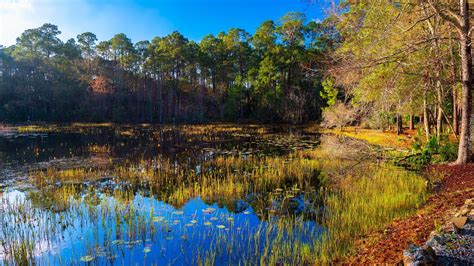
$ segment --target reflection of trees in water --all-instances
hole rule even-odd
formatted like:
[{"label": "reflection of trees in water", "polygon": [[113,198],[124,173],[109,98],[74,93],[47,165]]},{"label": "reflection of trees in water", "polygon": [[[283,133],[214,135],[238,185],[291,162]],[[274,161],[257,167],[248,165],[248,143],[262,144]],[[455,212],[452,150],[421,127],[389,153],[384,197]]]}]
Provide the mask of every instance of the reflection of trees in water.
[{"label": "reflection of trees in water", "polygon": [[[400,189],[407,192],[407,197],[415,198],[420,193],[415,188],[419,187],[418,180],[403,173],[394,173],[391,168],[378,168],[373,159],[377,151],[362,142],[331,136],[322,136],[319,148],[304,149],[302,142],[294,145],[295,150],[288,154],[267,156],[258,152],[218,153],[219,149],[201,150],[183,145],[178,159],[171,159],[162,154],[151,159],[141,158],[139,162],[119,160],[110,163],[110,176],[105,177],[98,167],[90,170],[80,182],[59,178],[58,170],[50,171],[51,179],[28,193],[28,199],[33,207],[53,215],[75,218],[84,208],[87,215],[81,217],[87,226],[104,226],[104,231],[108,225],[101,225],[101,219],[106,216],[114,223],[131,227],[126,232],[116,231],[116,240],[126,236],[132,240],[155,230],[151,222],[156,214],[143,207],[149,202],[154,206],[166,203],[166,207],[179,209],[198,196],[208,205],[216,205],[234,214],[242,213],[251,208],[261,221],[269,221],[261,224],[281,223],[273,230],[287,232],[310,220],[332,229],[334,242],[330,247],[337,251],[339,247],[339,240],[350,244],[356,232],[360,233],[361,226],[374,219],[389,220],[386,213],[396,212],[400,206],[412,206],[404,199],[399,199]],[[298,137],[276,138],[258,143],[269,143],[278,147],[287,148],[297,141]],[[94,147],[96,153],[109,152],[109,148]],[[296,230],[291,236],[298,240],[301,236]],[[366,214],[361,217],[353,217],[362,211]],[[110,208],[114,204],[120,206],[117,210]],[[60,228],[62,224],[57,223],[54,228]],[[149,197],[162,202],[150,201]]]},{"label": "reflection of trees in water", "polygon": [[[319,168],[315,165],[306,165],[309,160],[304,158],[290,158],[285,156],[270,158],[248,154],[243,157],[231,155],[218,155],[209,157],[206,161],[199,162],[199,172],[190,159],[187,164],[179,164],[163,158],[149,161],[142,161],[139,165],[131,162],[121,164],[111,171],[112,182],[107,178],[103,178],[104,173],[96,173],[86,172],[88,177],[94,177],[93,181],[85,179],[76,181],[60,179],[61,184],[79,184],[87,180],[88,185],[82,187],[93,187],[100,191],[119,189],[128,191],[132,194],[138,193],[153,197],[177,208],[181,207],[194,197],[200,197],[208,203],[216,203],[220,206],[224,206],[235,213],[245,210],[246,206],[251,206],[262,219],[266,219],[269,215],[277,215],[284,216],[311,213],[307,205],[314,205],[319,203],[317,189],[325,185]],[[52,192],[46,191],[43,195],[39,194],[35,198],[45,198],[44,208],[61,210],[65,207],[64,199],[49,196]],[[53,172],[52,182],[61,175],[59,171]],[[79,195],[85,192],[77,191]],[[88,197],[93,192],[89,191]],[[57,203],[52,201],[59,199]]]},{"label": "reflection of trees in water", "polygon": [[[244,149],[249,142],[255,142],[254,147],[260,144],[255,141],[268,135],[291,132],[291,135],[300,136],[300,128],[282,127],[277,126],[265,128],[254,126],[216,125],[196,126],[185,125],[181,126],[161,126],[95,125],[88,125],[74,124],[70,126],[57,126],[49,125],[42,127],[34,127],[26,130],[34,130],[36,135],[25,133],[17,133],[15,138],[9,139],[0,137],[0,153],[6,153],[6,159],[1,161],[7,162],[10,160],[27,163],[32,162],[46,162],[54,158],[56,159],[69,158],[77,156],[88,156],[95,153],[90,147],[108,147],[108,155],[120,158],[126,158],[131,161],[137,161],[143,159],[149,159],[159,155],[184,163],[189,158],[194,159],[202,155],[202,148],[212,148],[217,151],[223,150]],[[46,132],[40,136],[36,133]]]},{"label": "reflection of trees in water", "polygon": [[[132,204],[135,195],[140,194],[147,197],[151,197],[168,204],[177,209],[181,208],[192,198],[201,197],[206,204],[210,205],[217,204],[220,208],[224,207],[233,213],[240,213],[251,207],[261,220],[266,220],[271,216],[285,217],[289,216],[302,215],[308,219],[316,219],[323,208],[322,204],[324,195],[321,191],[328,185],[328,176],[331,178],[337,175],[341,178],[350,171],[355,177],[359,171],[366,170],[365,163],[370,162],[371,149],[363,149],[366,145],[358,141],[342,139],[335,136],[323,135],[321,139],[320,147],[316,150],[296,152],[291,158],[285,156],[271,159],[248,155],[245,160],[231,155],[227,156],[214,156],[205,161],[200,162],[200,171],[196,171],[192,163],[184,164],[173,163],[164,159],[143,162],[142,166],[131,163],[126,167],[120,167],[115,173],[113,182],[104,182],[100,180],[87,186],[82,186],[82,190],[70,190],[70,197],[78,198],[78,195],[87,195],[82,199],[93,205],[99,205],[102,193],[112,196],[122,204]],[[55,197],[58,193],[53,190],[47,191],[40,190],[37,195],[31,198],[37,205],[50,210],[61,211],[69,206],[64,197]],[[336,164],[326,165],[322,163],[304,169],[305,171],[295,173],[282,167],[279,171],[287,171],[279,176],[268,176],[273,169],[271,164],[276,162],[285,165],[295,164],[296,169],[306,160],[328,160],[332,161],[336,160]],[[124,191],[123,193],[113,193],[114,189]],[[149,180],[143,178],[148,175],[154,175]],[[215,183],[221,183],[220,187],[214,187]],[[269,182],[262,182],[270,177]],[[226,187],[228,183],[232,187]]]},{"label": "reflection of trees in water", "polygon": [[[120,198],[125,203],[129,203],[134,199],[129,196],[139,193],[169,204],[176,208],[182,208],[191,198],[200,197],[208,204],[216,204],[220,207],[225,207],[233,213],[240,213],[250,206],[258,214],[261,219],[267,219],[270,215],[289,216],[302,214],[308,218],[315,218],[322,204],[321,188],[327,186],[328,176],[340,175],[352,171],[357,167],[363,167],[370,153],[368,149],[361,151],[365,144],[351,141],[333,136],[323,135],[321,139],[320,149],[315,150],[297,152],[289,157],[285,156],[272,158],[260,157],[249,154],[243,159],[232,155],[224,156],[212,156],[205,161],[199,161],[199,171],[197,171],[192,159],[189,159],[187,164],[179,164],[163,158],[150,161],[142,161],[139,165],[129,162],[112,171],[113,182],[98,180],[89,184],[89,187],[94,187],[101,193],[116,189],[128,191],[127,198]],[[51,192],[43,192],[33,199],[45,199],[42,203],[45,208],[61,210],[67,207],[64,199],[51,196]],[[329,165],[334,168],[329,169],[322,163],[309,166],[304,166],[308,161],[317,160],[327,160],[343,162]],[[84,199],[94,203],[92,195],[94,190],[90,190]],[[273,167],[281,167],[275,171],[284,172],[274,176]],[[116,194],[108,192],[109,195],[122,197],[126,194]],[[97,205],[100,197],[95,195]],[[296,169],[302,168],[302,171],[296,171],[292,167]],[[80,194],[85,192],[75,191]]]}]

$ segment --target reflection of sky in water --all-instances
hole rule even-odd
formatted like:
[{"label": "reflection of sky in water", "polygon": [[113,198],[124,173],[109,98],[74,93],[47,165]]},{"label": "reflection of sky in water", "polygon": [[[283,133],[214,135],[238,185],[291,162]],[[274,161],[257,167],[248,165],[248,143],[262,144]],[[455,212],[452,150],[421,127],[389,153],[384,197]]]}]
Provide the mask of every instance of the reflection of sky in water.
[{"label": "reflection of sky in water", "polygon": [[[5,192],[0,194],[0,213],[3,219],[0,218],[0,222],[3,222],[5,218],[8,218],[4,212],[8,207],[15,209],[19,205],[23,203],[27,200],[25,193],[15,190]],[[53,256],[56,255],[56,245],[59,243],[52,243],[45,238],[39,238],[34,244],[34,248],[33,253],[41,257],[41,254],[48,253]],[[28,229],[33,228],[40,226],[41,221],[35,219],[26,224],[21,224],[21,232],[26,233],[28,232],[33,233],[32,231]],[[8,233],[8,224],[15,221],[7,221],[7,224],[2,223],[3,226],[0,231],[0,242],[4,238],[4,234]],[[8,256],[5,252],[4,247],[0,244],[0,260],[5,260]],[[41,232],[34,232],[36,234],[41,234]],[[2,228],[6,225],[6,228]],[[41,212],[41,210],[37,210]]]},{"label": "reflection of sky in water", "polygon": [[[270,214],[271,220],[262,221],[249,204],[260,192],[248,195],[239,201],[225,200],[226,204],[207,203],[198,198],[190,199],[178,210],[172,206],[148,197],[136,196],[131,205],[139,215],[130,211],[120,212],[122,223],[117,224],[114,206],[123,206],[114,198],[107,198],[107,205],[89,206],[85,204],[71,204],[64,212],[51,212],[37,202],[33,204],[23,192],[6,188],[4,194],[0,193],[0,222],[4,225],[0,229],[0,240],[6,235],[17,237],[28,236],[34,240],[34,253],[40,264],[76,264],[83,256],[90,255],[100,264],[106,264],[112,256],[118,265],[127,265],[141,263],[150,264],[154,262],[161,264],[190,265],[209,258],[215,264],[234,264],[248,259],[258,264],[260,254],[271,251],[271,247],[265,252],[264,247],[275,238],[278,230],[274,227],[276,218]],[[239,155],[244,158],[251,153],[262,153],[268,156],[288,152],[298,145],[302,148],[316,143],[317,137],[305,137],[306,142],[289,135],[265,138],[254,129],[246,129],[243,133],[209,132],[202,134],[188,134],[184,131],[174,129],[155,134],[157,128],[133,128],[135,136],[124,135],[120,132],[131,128],[106,127],[89,129],[82,133],[66,132],[52,132],[45,134],[16,134],[0,137],[0,192],[3,184],[9,186],[10,182],[25,177],[30,169],[50,167],[63,169],[85,166],[89,167],[119,165],[125,160],[147,159],[152,169],[160,169],[164,160],[169,159],[172,165],[178,165],[192,169],[199,174],[203,170],[202,163],[219,155]],[[295,235],[289,236],[283,231],[283,238],[296,237],[301,241],[310,245],[322,229],[313,222],[303,221],[303,228],[293,228]],[[14,223],[4,210],[20,203],[33,208],[28,212],[39,217],[26,224]],[[91,151],[91,146],[106,147],[105,153]],[[123,221],[128,212],[134,218],[130,226]],[[294,197],[293,201],[300,207],[305,205],[301,198]],[[130,236],[126,232],[140,227],[146,228]],[[0,262],[7,257],[0,244]],[[11,233],[13,228],[23,233]],[[294,214],[302,211],[296,208]]]},{"label": "reflection of sky in water", "polygon": [[[103,203],[91,208],[85,204],[73,205],[63,213],[51,213],[50,211],[38,210],[46,216],[55,218],[42,220],[49,229],[57,230],[55,234],[41,234],[40,241],[36,241],[35,253],[40,264],[77,263],[84,255],[92,255],[99,264],[105,264],[111,257],[115,257],[114,262],[126,265],[143,262],[149,264],[154,262],[179,265],[195,264],[206,258],[215,258],[215,264],[241,263],[243,259],[252,259],[258,262],[258,258],[252,252],[263,253],[267,234],[270,240],[276,237],[276,229],[267,221],[261,221],[250,207],[235,214],[224,207],[219,208],[217,204],[208,205],[199,198],[195,198],[189,201],[180,209],[148,197],[136,196],[133,201],[120,215],[131,213],[131,205],[140,215],[135,215],[132,224],[133,229],[140,226],[147,228],[142,235],[138,230],[136,235],[130,236],[126,233],[130,228],[125,222],[117,226],[114,208],[116,204],[120,205],[115,198],[107,198],[107,207]],[[322,229],[313,222],[304,221],[302,227],[294,229],[300,241],[310,244]],[[10,191],[3,194],[2,204],[25,201],[25,194],[17,191]],[[260,233],[260,238],[253,238]],[[7,206],[2,205],[2,211]],[[96,211],[89,212],[89,208]]]}]

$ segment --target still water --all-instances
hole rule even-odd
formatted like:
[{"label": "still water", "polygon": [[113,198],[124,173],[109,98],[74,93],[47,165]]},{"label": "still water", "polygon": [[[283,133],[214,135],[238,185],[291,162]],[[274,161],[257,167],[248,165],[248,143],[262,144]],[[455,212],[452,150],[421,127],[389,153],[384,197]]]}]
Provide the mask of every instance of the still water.
[{"label": "still water", "polygon": [[[158,264],[183,265],[206,264],[249,264],[294,262],[296,254],[291,254],[291,246],[295,243],[308,249],[317,244],[317,239],[325,229],[316,222],[322,207],[318,190],[322,187],[319,168],[300,170],[298,165],[292,165],[296,152],[317,147],[319,143],[319,134],[308,134],[297,128],[222,125],[208,126],[175,126],[157,127],[151,126],[73,125],[14,128],[0,133],[0,263],[71,264],[94,264],[143,265]],[[273,175],[280,176],[273,181]]]},{"label": "still water", "polygon": [[0,136],[0,264],[77,265],[85,264],[104,265],[299,265],[331,263],[353,252],[357,239],[375,230],[380,230],[393,220],[411,215],[426,200],[426,181],[419,175],[383,161],[370,145],[335,135],[312,133],[303,128],[222,124],[216,125],[186,125],[176,126],[71,124],[66,126],[51,125],[2,127]]}]

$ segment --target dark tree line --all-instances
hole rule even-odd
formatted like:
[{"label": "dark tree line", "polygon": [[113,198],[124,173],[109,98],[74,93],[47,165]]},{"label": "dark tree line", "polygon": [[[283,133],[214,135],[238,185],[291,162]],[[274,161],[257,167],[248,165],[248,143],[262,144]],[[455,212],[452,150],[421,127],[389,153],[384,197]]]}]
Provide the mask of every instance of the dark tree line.
[{"label": "dark tree line", "polygon": [[133,42],[123,33],[115,35],[111,40],[99,42],[93,33],[87,32],[65,42],[60,40],[58,26],[46,24],[38,28],[26,30],[12,47],[0,47],[0,121],[20,122],[25,121],[42,121],[57,122],[80,121],[146,122],[155,123],[221,121],[248,121],[301,123],[319,118],[322,102],[319,96],[325,56],[333,47],[335,31],[329,19],[321,23],[307,22],[301,13],[289,13],[283,17],[279,23],[268,21],[262,23],[253,36],[244,30],[234,29],[214,35],[207,35],[199,43],[189,40],[177,32],[148,41]]}]

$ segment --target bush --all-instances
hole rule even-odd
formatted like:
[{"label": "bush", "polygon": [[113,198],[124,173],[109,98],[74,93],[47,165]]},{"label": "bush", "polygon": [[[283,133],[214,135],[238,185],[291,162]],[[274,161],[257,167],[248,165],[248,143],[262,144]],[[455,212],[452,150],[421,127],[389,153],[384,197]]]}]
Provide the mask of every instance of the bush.
[{"label": "bush", "polygon": [[333,128],[337,127],[341,128],[345,126],[349,125],[355,120],[357,112],[355,109],[341,102],[337,103],[324,109],[323,112],[323,121],[322,126],[329,128]]},{"label": "bush", "polygon": [[386,112],[373,112],[373,111],[368,114],[366,119],[362,122],[364,127],[366,128],[375,129],[381,129],[383,130],[389,127],[391,123],[391,119],[393,116],[393,114]]},{"label": "bush", "polygon": [[413,155],[406,160],[409,166],[416,168],[422,167],[430,164],[441,163],[452,161],[456,160],[457,154],[457,150],[458,148],[456,144],[449,141],[449,137],[446,135],[442,135],[439,140],[436,136],[432,136],[426,143],[423,143],[422,138],[422,132],[419,130],[417,135],[413,144]]}]

